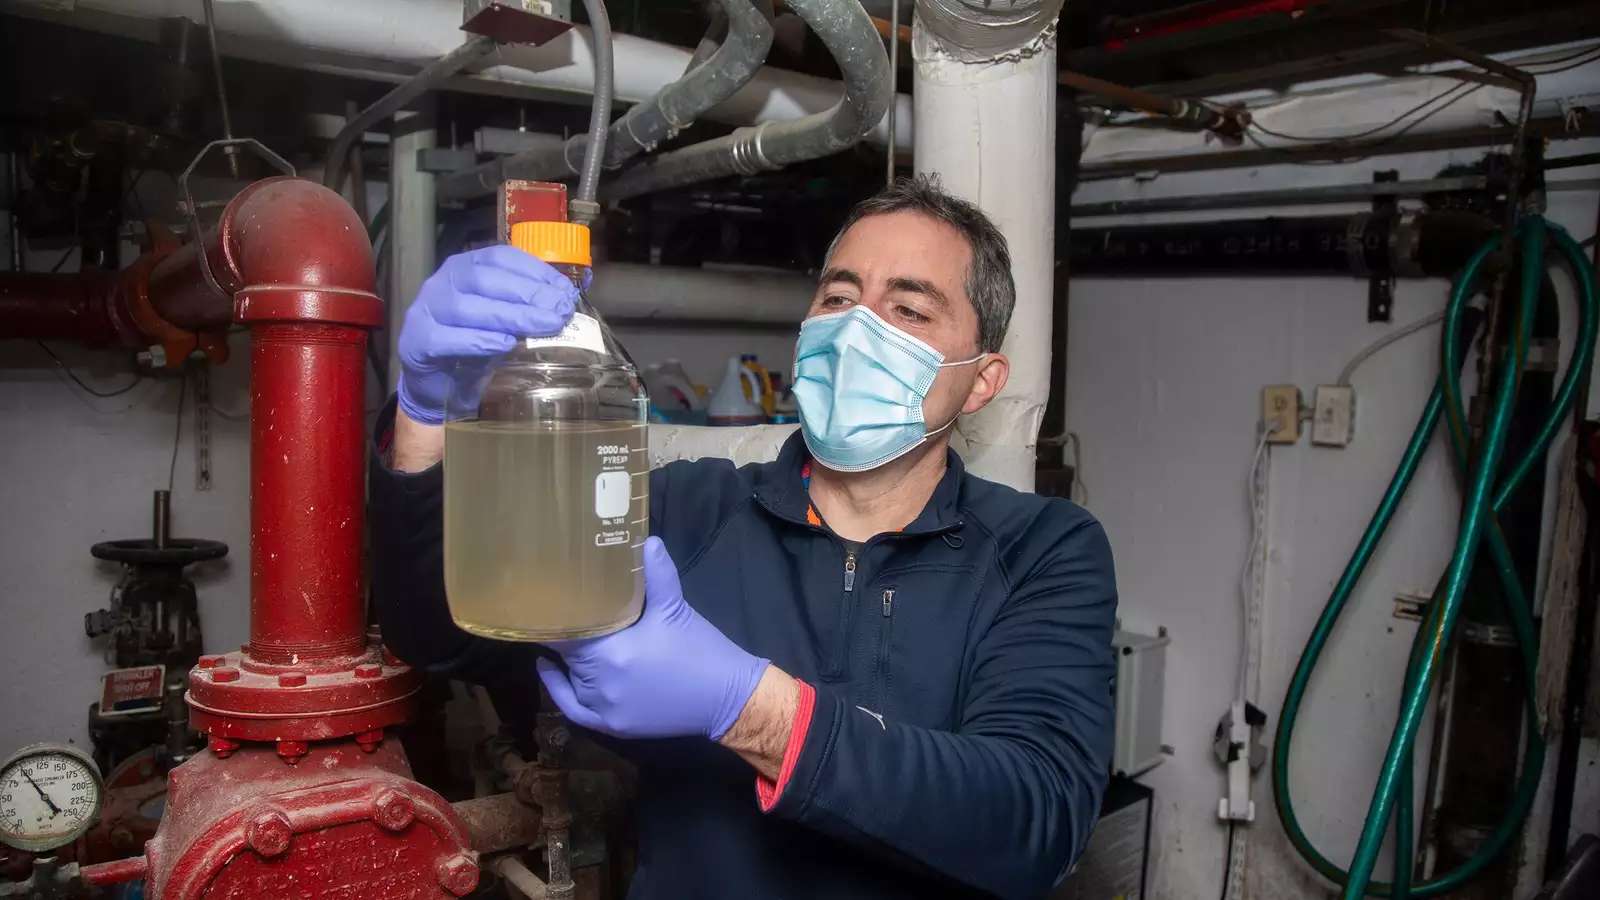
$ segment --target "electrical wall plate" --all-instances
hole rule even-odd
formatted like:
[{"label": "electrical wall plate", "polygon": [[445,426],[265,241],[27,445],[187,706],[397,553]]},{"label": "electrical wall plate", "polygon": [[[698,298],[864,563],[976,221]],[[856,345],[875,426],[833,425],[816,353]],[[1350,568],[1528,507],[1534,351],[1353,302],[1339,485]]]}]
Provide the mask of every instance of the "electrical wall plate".
[{"label": "electrical wall plate", "polygon": [[1297,442],[1300,436],[1299,415],[1301,396],[1299,388],[1294,385],[1269,385],[1262,389],[1262,420],[1267,430],[1267,442],[1274,444],[1292,444]]},{"label": "electrical wall plate", "polygon": [[1318,446],[1344,447],[1349,445],[1354,435],[1354,410],[1355,400],[1353,388],[1347,385],[1318,385],[1314,393],[1311,441]]}]

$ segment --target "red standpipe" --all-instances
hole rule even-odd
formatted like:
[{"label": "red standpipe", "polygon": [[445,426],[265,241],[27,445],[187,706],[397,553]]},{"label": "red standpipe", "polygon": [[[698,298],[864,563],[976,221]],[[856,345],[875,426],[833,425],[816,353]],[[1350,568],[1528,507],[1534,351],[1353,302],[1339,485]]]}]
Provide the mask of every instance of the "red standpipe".
[{"label": "red standpipe", "polygon": [[[190,676],[191,724],[212,736],[211,752],[225,756],[240,741],[272,741],[286,761],[305,755],[307,742],[357,735],[369,746],[382,738],[382,729],[406,720],[421,676],[382,650],[366,632],[361,580],[361,543],[364,523],[363,414],[366,334],[383,321],[383,305],[375,293],[371,247],[360,219],[339,195],[311,181],[275,177],[254,183],[234,198],[202,245],[176,250],[153,267],[149,279],[150,305],[164,321],[200,332],[233,321],[249,325],[252,338],[251,419],[251,641],[239,652],[205,657]],[[207,283],[201,265],[208,263],[221,295]]]}]

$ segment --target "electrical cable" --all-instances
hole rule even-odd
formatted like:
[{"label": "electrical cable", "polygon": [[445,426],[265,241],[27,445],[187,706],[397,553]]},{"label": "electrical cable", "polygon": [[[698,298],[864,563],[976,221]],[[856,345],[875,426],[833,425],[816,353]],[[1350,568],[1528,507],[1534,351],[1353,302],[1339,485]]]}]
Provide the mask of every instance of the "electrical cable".
[{"label": "electrical cable", "polygon": [[167,489],[170,495],[174,485],[176,463],[181,442],[184,407],[187,390],[187,370],[183,370],[180,374],[179,384],[180,384],[177,410],[175,420],[174,437],[171,458],[169,462],[169,475]]},{"label": "electrical cable", "polygon": [[1223,870],[1223,882],[1220,896],[1220,900],[1228,900],[1232,883],[1231,874],[1234,851],[1234,842],[1236,825],[1236,821],[1230,820],[1228,825],[1226,843],[1225,860]]},{"label": "electrical cable", "polygon": [[[1412,130],[1438,113],[1489,85],[1465,81],[1406,110],[1387,122],[1352,134],[1323,137],[1291,134],[1263,126],[1253,118],[1247,125],[1245,136],[1262,149],[1276,152],[1284,149],[1265,144],[1250,132],[1254,131],[1284,140],[1333,147],[1360,141],[1393,128],[1436,104],[1442,103],[1391,135],[1357,148],[1364,155],[1337,160],[1341,162],[1359,161],[1374,155],[1372,151],[1387,145]],[[1539,63],[1523,65],[1522,69],[1537,75],[1545,75],[1563,72],[1600,60],[1600,48],[1590,47],[1576,53]],[[1311,164],[1315,161],[1301,160],[1299,162]],[[1251,113],[1259,113],[1261,107]],[[1542,68],[1553,65],[1557,68]]]},{"label": "electrical cable", "polygon": [[97,398],[110,398],[119,396],[130,391],[144,379],[142,373],[135,371],[133,381],[124,386],[108,391],[102,391],[92,387],[79,378],[63,360],[42,340],[35,340],[38,345],[55,363],[61,372],[75,384],[85,392]]},{"label": "electrical cable", "polygon": [[[1274,744],[1272,773],[1276,807],[1290,843],[1320,875],[1342,886],[1344,900],[1366,896],[1433,897],[1455,890],[1478,874],[1504,850],[1518,832],[1538,790],[1544,758],[1544,745],[1536,698],[1537,641],[1529,603],[1497,517],[1560,430],[1592,363],[1600,308],[1593,267],[1570,235],[1538,216],[1528,216],[1517,229],[1522,255],[1520,302],[1480,445],[1471,448],[1459,381],[1465,347],[1475,328],[1463,328],[1482,268],[1500,247],[1500,236],[1491,237],[1472,257],[1453,286],[1444,319],[1441,373],[1390,482],[1302,652],[1284,700]],[[1347,872],[1319,852],[1301,827],[1291,797],[1288,763],[1295,723],[1316,663],[1413,478],[1442,416],[1446,420],[1451,449],[1467,479],[1461,522],[1450,563],[1414,641],[1406,673],[1400,711],[1356,851]],[[1455,869],[1414,885],[1409,883],[1412,848],[1412,759],[1417,732],[1460,611],[1474,563],[1486,541],[1500,585],[1499,595],[1520,651],[1526,722],[1522,770],[1505,815],[1470,857]],[[1567,258],[1579,281],[1579,321],[1573,354],[1538,432],[1514,465],[1502,466],[1512,409],[1540,295],[1547,238]],[[1395,824],[1397,880],[1394,884],[1372,881],[1373,869],[1392,816]]]},{"label": "electrical cable", "polygon": [[1240,665],[1237,675],[1236,698],[1252,703],[1256,698],[1253,682],[1258,658],[1256,627],[1259,623],[1256,607],[1255,575],[1265,533],[1264,487],[1262,473],[1265,465],[1270,459],[1269,435],[1276,428],[1261,422],[1258,438],[1253,452],[1246,484],[1246,496],[1250,525],[1246,559],[1239,576],[1238,589],[1241,606],[1242,641],[1241,646]]},{"label": "electrical cable", "polygon": [[1583,66],[1600,59],[1600,49],[1589,53],[1584,58],[1553,69],[1530,70],[1539,75],[1554,74],[1571,70]]},{"label": "electrical cable", "polygon": [[1348,386],[1355,371],[1369,359],[1380,351],[1409,336],[1443,321],[1446,313],[1443,310],[1415,321],[1387,334],[1360,350],[1348,361],[1339,374],[1335,384],[1341,386]]},{"label": "electrical cable", "polygon": [[1379,133],[1399,124],[1412,115],[1448,97],[1469,87],[1470,83],[1462,82],[1425,100],[1399,114],[1387,122],[1362,131],[1347,135],[1317,137],[1284,133],[1259,124],[1253,117],[1249,124],[1250,128],[1280,139],[1310,143],[1342,143],[1354,141]]},{"label": "electrical cable", "polygon": [[[1332,162],[1343,163],[1356,162],[1376,155],[1376,151],[1393,143],[1437,114],[1485,87],[1482,83],[1472,86],[1463,93],[1457,94],[1447,102],[1433,109],[1396,131],[1377,140],[1366,143],[1359,143],[1351,149],[1362,154],[1358,156],[1344,157]],[[1250,130],[1257,127],[1252,123],[1251,128],[1246,129],[1245,136],[1262,149],[1282,153],[1288,152],[1283,148],[1270,146],[1261,142]],[[1349,139],[1337,138],[1330,138],[1319,144],[1308,145],[1314,147],[1324,146],[1331,148],[1350,143]],[[1312,163],[1307,160],[1294,160],[1303,163]],[[1327,161],[1318,161],[1319,165]]]}]

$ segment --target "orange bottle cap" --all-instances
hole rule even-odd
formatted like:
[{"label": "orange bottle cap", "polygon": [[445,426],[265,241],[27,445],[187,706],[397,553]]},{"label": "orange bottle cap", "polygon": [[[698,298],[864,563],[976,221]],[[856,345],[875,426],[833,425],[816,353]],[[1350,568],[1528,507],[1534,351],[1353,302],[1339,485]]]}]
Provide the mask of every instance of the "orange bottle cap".
[{"label": "orange bottle cap", "polygon": [[512,224],[511,230],[511,245],[548,263],[592,266],[590,232],[587,226],[566,222],[532,221]]}]

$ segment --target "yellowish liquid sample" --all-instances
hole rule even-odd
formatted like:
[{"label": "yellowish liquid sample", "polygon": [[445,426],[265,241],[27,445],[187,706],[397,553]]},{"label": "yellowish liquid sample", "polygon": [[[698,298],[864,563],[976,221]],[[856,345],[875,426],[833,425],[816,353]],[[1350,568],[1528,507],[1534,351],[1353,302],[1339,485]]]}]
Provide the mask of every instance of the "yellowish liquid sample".
[{"label": "yellowish liquid sample", "polygon": [[643,602],[642,545],[648,532],[648,466],[645,425],[629,423],[547,423],[538,425],[466,421],[447,424],[444,463],[444,541],[446,589],[451,616],[460,627],[478,635],[505,640],[538,641],[604,634],[624,627],[639,617]]}]

